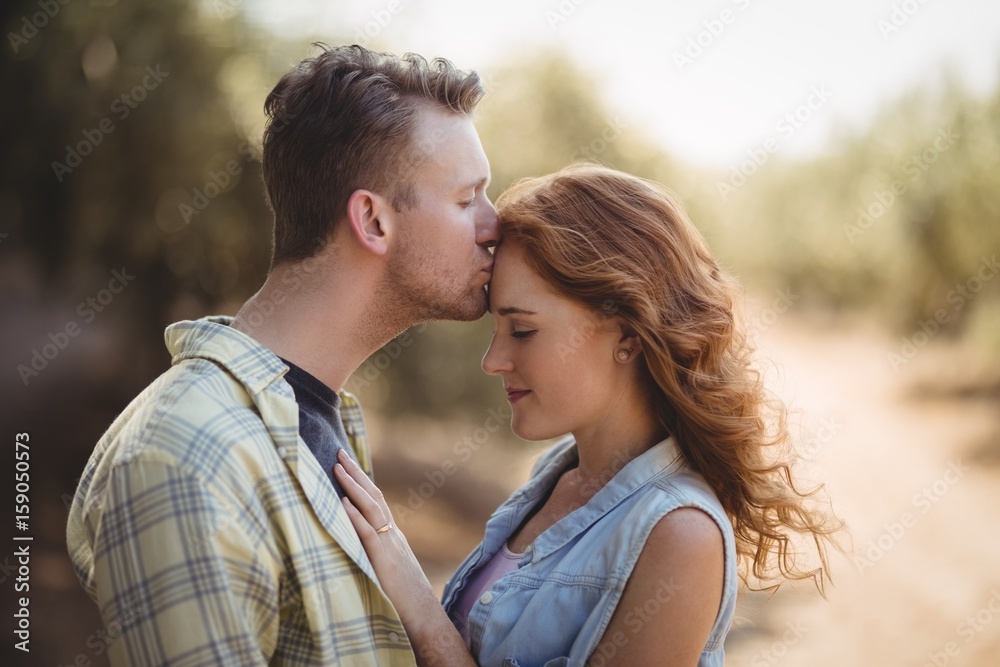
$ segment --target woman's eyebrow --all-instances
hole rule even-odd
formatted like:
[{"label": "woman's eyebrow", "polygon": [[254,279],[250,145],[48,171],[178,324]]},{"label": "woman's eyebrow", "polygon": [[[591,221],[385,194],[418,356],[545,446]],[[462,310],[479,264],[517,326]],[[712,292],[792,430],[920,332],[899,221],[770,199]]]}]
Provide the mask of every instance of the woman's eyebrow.
[{"label": "woman's eyebrow", "polygon": [[533,311],[528,310],[516,307],[503,307],[496,310],[496,314],[500,316],[504,316],[512,314],[516,314],[533,315],[538,314]]}]

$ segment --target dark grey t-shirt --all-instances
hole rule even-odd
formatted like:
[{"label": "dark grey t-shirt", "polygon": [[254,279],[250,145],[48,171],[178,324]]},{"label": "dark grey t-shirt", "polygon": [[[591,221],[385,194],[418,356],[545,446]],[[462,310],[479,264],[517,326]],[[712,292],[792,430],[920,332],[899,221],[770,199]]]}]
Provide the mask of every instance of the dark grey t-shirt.
[{"label": "dark grey t-shirt", "polygon": [[344,493],[333,476],[333,467],[337,460],[337,454],[341,448],[354,458],[340,416],[340,396],[314,376],[289,361],[281,359],[290,369],[285,377],[292,388],[299,408],[299,434],[326,473],[339,497],[343,497]]}]

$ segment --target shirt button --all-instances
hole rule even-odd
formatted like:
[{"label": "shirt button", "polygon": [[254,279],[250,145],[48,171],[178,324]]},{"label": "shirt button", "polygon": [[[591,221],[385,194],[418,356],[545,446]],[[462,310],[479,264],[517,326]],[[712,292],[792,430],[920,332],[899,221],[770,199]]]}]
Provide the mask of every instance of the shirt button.
[{"label": "shirt button", "polygon": [[493,598],[493,594],[487,590],[480,598],[479,602],[485,605],[490,603]]},{"label": "shirt button", "polygon": [[288,454],[287,449],[285,446],[279,446],[277,449],[277,453],[282,459],[286,458],[287,454]]},{"label": "shirt button", "polygon": [[394,643],[399,641],[399,635],[395,632],[390,632],[388,636],[389,640]]}]

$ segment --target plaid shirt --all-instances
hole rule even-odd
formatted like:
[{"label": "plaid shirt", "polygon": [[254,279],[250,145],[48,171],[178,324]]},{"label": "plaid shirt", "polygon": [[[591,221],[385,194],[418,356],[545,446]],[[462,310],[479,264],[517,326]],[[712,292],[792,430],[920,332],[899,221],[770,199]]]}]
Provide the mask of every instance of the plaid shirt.
[{"label": "plaid shirt", "polygon": [[[288,368],[269,350],[229,325],[231,317],[174,323],[164,333],[173,366],[132,401],[99,441],[83,473],[69,516],[66,541],[77,575],[98,606],[107,627],[121,633],[108,649],[112,665],[414,665],[415,657],[394,608],[381,590],[358,538],[324,471],[298,436],[298,414],[293,392],[283,377]],[[355,397],[343,392],[341,412],[346,431],[361,467],[370,473],[371,461],[362,415]]]}]

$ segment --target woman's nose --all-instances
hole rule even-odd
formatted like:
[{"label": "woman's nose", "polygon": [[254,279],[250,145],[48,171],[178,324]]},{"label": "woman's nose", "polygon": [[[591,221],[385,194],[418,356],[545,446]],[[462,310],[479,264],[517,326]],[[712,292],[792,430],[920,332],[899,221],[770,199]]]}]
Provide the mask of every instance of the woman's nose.
[{"label": "woman's nose", "polygon": [[497,375],[505,371],[511,370],[511,365],[507,355],[503,352],[502,345],[498,344],[496,335],[495,334],[482,360],[482,368],[488,374],[493,375]]}]

